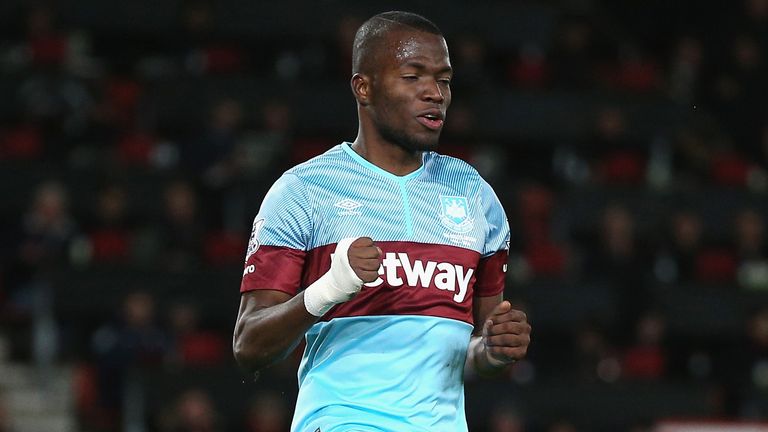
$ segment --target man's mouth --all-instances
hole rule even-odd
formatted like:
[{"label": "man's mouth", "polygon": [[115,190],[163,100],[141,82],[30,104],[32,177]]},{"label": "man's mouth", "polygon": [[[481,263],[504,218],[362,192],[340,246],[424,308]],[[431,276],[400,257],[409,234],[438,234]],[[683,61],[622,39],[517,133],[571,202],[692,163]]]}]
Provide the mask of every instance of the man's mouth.
[{"label": "man's mouth", "polygon": [[442,126],[444,122],[443,118],[441,113],[428,113],[417,116],[417,120],[422,124],[428,128],[432,130],[439,130]]}]

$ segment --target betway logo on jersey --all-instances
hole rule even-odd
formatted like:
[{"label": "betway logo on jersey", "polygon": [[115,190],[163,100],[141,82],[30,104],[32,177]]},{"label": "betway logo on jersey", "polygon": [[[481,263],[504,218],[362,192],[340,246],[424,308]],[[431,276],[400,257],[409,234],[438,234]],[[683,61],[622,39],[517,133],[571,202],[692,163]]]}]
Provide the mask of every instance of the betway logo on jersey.
[{"label": "betway logo on jersey", "polygon": [[364,285],[368,287],[377,287],[385,282],[392,287],[409,286],[427,288],[433,286],[440,290],[455,292],[452,299],[459,304],[465,300],[474,269],[451,263],[419,260],[411,260],[407,253],[399,253],[387,252],[378,271],[380,277],[375,280]]}]

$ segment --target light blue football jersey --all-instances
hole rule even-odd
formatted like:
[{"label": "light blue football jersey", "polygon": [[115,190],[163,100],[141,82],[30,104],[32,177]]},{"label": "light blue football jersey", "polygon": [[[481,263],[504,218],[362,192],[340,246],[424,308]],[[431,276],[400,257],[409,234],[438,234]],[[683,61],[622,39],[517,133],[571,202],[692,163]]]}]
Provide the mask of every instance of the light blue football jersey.
[{"label": "light blue football jersey", "polygon": [[277,290],[295,295],[328,271],[336,242],[345,237],[370,236],[384,253],[379,279],[365,285],[355,298],[332,309],[306,333],[306,346],[298,373],[299,393],[291,430],[299,432],[396,431],[465,431],[463,371],[468,343],[473,329],[472,305],[474,297],[499,295],[503,290],[508,250],[509,230],[505,213],[492,189],[467,162],[426,151],[421,168],[405,176],[394,176],[363,159],[345,142],[320,155],[287,171],[269,190],[255,219],[247,253],[241,292],[259,289]]}]

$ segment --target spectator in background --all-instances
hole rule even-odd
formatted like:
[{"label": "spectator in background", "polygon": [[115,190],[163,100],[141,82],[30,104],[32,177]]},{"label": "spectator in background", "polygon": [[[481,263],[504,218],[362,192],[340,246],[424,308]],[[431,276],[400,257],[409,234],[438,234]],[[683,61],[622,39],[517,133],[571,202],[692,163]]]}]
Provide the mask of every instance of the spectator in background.
[{"label": "spectator in background", "polygon": [[176,400],[170,413],[165,418],[161,420],[160,432],[217,432],[225,430],[220,420],[220,416],[209,395],[202,389],[194,388],[185,391],[180,394]]},{"label": "spectator in background", "polygon": [[276,394],[268,391],[258,393],[249,406],[246,414],[244,432],[282,432],[290,429],[290,413],[285,403],[283,398]]},{"label": "spectator in background", "polygon": [[176,302],[170,306],[169,312],[170,336],[169,358],[172,362],[183,367],[206,367],[213,366],[223,363],[228,356],[230,347],[228,341],[218,332],[202,329],[200,325],[199,309],[193,304],[188,302]]},{"label": "spectator in background", "polygon": [[96,199],[96,207],[93,212],[94,218],[88,224],[86,229],[91,251],[91,261],[97,264],[112,263],[126,264],[130,259],[134,226],[128,213],[128,199],[124,189],[116,184],[110,184],[101,189]]},{"label": "spectator in background", "polygon": [[138,110],[137,105],[142,93],[142,87],[137,80],[123,74],[115,74],[103,77],[98,77],[92,82],[93,99],[87,108],[83,109],[84,120],[83,127],[68,136],[70,153],[68,159],[71,168],[79,168],[98,169],[102,167],[109,166],[115,161],[115,147],[119,140],[122,132],[134,127]]},{"label": "spectator in background", "polygon": [[135,368],[152,367],[162,365],[167,355],[167,336],[157,325],[155,319],[155,300],[150,293],[143,291],[133,291],[123,299],[120,310],[114,321],[104,325],[93,334],[91,348],[97,371],[99,405],[105,419],[112,422],[110,430],[114,430],[120,422],[121,410],[126,381]]},{"label": "spectator in background", "polygon": [[241,204],[236,183],[241,179],[242,166],[237,154],[243,131],[243,111],[240,102],[231,98],[221,98],[213,104],[203,130],[190,139],[182,149],[182,158],[190,178],[199,178],[204,201],[208,204],[204,216],[206,226],[218,228],[224,225],[232,213],[239,213],[239,217],[235,216],[235,219],[244,219],[244,211],[237,208]]},{"label": "spectator in background", "polygon": [[333,45],[329,55],[331,64],[328,77],[332,79],[340,78],[346,79],[352,69],[352,57],[349,47],[353,45],[356,32],[364,20],[358,16],[352,14],[343,16],[338,19],[332,41]]},{"label": "spectator in background", "polygon": [[664,283],[689,283],[695,281],[697,259],[702,248],[702,232],[703,224],[699,215],[693,211],[686,209],[678,209],[669,218],[663,233],[662,243],[657,251],[654,266],[655,278]]},{"label": "spectator in background", "polygon": [[272,99],[262,105],[260,111],[260,124],[257,130],[244,134],[243,139],[238,143],[237,158],[243,166],[243,175],[245,180],[261,180],[265,177],[270,177],[285,167],[287,158],[291,151],[293,124],[293,109],[286,99]]},{"label": "spectator in background", "polygon": [[552,190],[543,185],[534,183],[526,185],[522,185],[518,188],[517,219],[516,224],[521,228],[515,230],[512,239],[521,243],[526,265],[533,277],[554,278],[560,278],[567,275],[569,268],[569,256],[568,245],[558,241],[553,235],[553,214],[555,207],[555,196]]},{"label": "spectator in background", "polygon": [[549,86],[552,73],[550,61],[547,53],[544,48],[539,43],[533,42],[528,42],[521,45],[517,54],[517,58],[514,63],[510,65],[509,70],[510,77],[515,86],[527,90],[544,90]]},{"label": "spectator in background", "polygon": [[67,248],[76,230],[76,224],[70,213],[68,193],[63,184],[55,181],[42,183],[37,189],[30,208],[24,216],[22,222],[22,233],[23,237],[19,249],[19,259],[30,269],[36,269],[43,270],[52,266],[60,266],[66,262]]},{"label": "spectator in background", "polygon": [[18,48],[22,55],[16,57],[24,71],[20,85],[15,86],[18,105],[16,111],[21,114],[23,125],[41,134],[43,149],[47,158],[57,161],[66,156],[72,142],[68,138],[81,133],[86,128],[89,113],[93,104],[93,97],[85,79],[78,75],[81,71],[84,42],[83,36],[78,37],[61,28],[56,9],[50,4],[35,2],[29,6],[24,22],[25,28],[24,39]]},{"label": "spectator in background", "polygon": [[659,67],[656,60],[640,47],[629,43],[625,43],[619,47],[618,54],[618,63],[616,69],[606,81],[612,81],[612,83],[619,91],[640,93],[651,93],[658,89],[661,79]]},{"label": "spectator in background", "polygon": [[747,143],[756,143],[759,139],[759,133],[758,126],[766,113],[763,103],[768,92],[768,86],[764,79],[766,68],[763,52],[765,48],[760,46],[753,36],[742,32],[729,36],[730,43],[726,58],[722,60],[723,65],[714,73],[709,86],[710,109],[717,115],[738,148],[750,155],[754,154],[755,149],[747,147]]},{"label": "spectator in background", "polygon": [[597,182],[606,185],[641,185],[645,179],[647,155],[642,143],[630,135],[628,128],[628,120],[626,112],[620,107],[610,106],[599,109],[595,121],[593,135],[589,137],[582,147],[588,152],[592,165],[593,177]]},{"label": "spectator in background", "polygon": [[588,180],[600,185],[615,186],[642,185],[646,179],[647,150],[637,138],[630,135],[629,131],[627,113],[621,106],[605,106],[595,111],[592,129],[578,143],[575,147],[563,146],[555,152],[555,167],[562,177],[574,183],[582,183]]},{"label": "spectator in background", "polygon": [[484,40],[475,34],[466,33],[457,36],[453,44],[454,66],[457,70],[461,70],[462,74],[452,83],[452,87],[457,91],[468,94],[488,88],[491,83],[496,81],[493,76],[494,69],[489,65],[488,54],[488,49]]},{"label": "spectator in background", "polygon": [[743,288],[768,290],[768,243],[765,238],[765,226],[762,215],[750,207],[742,210],[736,214],[733,224],[735,253],[737,262],[737,275],[739,283]]},{"label": "spectator in background", "polygon": [[193,269],[200,262],[201,256],[202,239],[204,228],[198,214],[198,198],[196,192],[190,184],[182,180],[176,180],[167,185],[164,191],[163,218],[157,237],[160,247],[158,258],[160,263],[163,268],[174,271],[181,271]]},{"label": "spectator in background", "polygon": [[741,21],[738,25],[738,27],[755,36],[762,46],[768,46],[768,1],[764,0],[744,0],[744,13]]},{"label": "spectator in background", "polygon": [[591,88],[595,82],[595,58],[593,38],[594,34],[592,26],[585,19],[577,17],[566,17],[560,24],[555,36],[555,45],[552,55],[553,84],[556,88],[569,89],[578,89]]},{"label": "spectator in background", "polygon": [[720,365],[720,380],[725,385],[728,414],[734,416],[745,419],[761,419],[768,415],[768,411],[763,402],[765,392],[768,388],[768,309],[764,306],[757,306],[750,314],[746,324],[746,340],[736,340],[725,350],[721,351],[717,357]]},{"label": "spectator in background", "polygon": [[762,215],[753,209],[748,208],[739,211],[734,219],[734,231],[735,247],[737,255],[743,260],[757,260],[764,259],[768,250],[765,238],[765,228]]},{"label": "spectator in background", "polygon": [[607,284],[617,293],[619,299],[618,324],[616,330],[620,332],[618,336],[631,337],[635,323],[640,311],[645,310],[649,299],[644,282],[644,277],[648,268],[648,260],[644,250],[639,243],[636,224],[636,216],[626,206],[612,203],[603,209],[596,240],[587,252],[583,273],[585,281],[592,283]]},{"label": "spectator in background", "polygon": [[711,167],[715,151],[721,136],[720,132],[716,126],[704,121],[678,127],[673,134],[674,171],[675,183],[692,188],[700,187],[708,183],[711,178]]},{"label": "spectator in background", "polygon": [[676,102],[682,105],[695,103],[700,96],[703,62],[703,48],[700,40],[693,36],[689,35],[685,35],[677,39],[671,59],[667,76],[667,91],[670,97]]},{"label": "spectator in background", "polygon": [[181,31],[184,40],[189,44],[204,44],[209,41],[212,33],[215,22],[213,14],[211,2],[206,0],[188,0],[181,3],[181,10],[179,16]]},{"label": "spectator in background", "polygon": [[181,2],[178,19],[180,28],[175,48],[182,54],[181,62],[185,70],[193,74],[200,74],[205,72],[205,59],[204,48],[215,40],[214,29],[215,22],[211,2],[204,0],[189,0]]},{"label": "spectator in background", "polygon": [[511,402],[501,402],[494,406],[491,411],[487,430],[489,432],[523,432],[526,430],[524,420],[518,408]]},{"label": "spectator in background", "polygon": [[37,122],[30,118],[20,118],[9,121],[11,124],[7,127],[0,127],[0,160],[15,161],[30,161],[43,159],[45,151],[45,141],[42,129]]},{"label": "spectator in background", "polygon": [[54,68],[65,64],[69,51],[69,42],[67,34],[62,30],[57,18],[56,10],[51,5],[40,2],[32,5],[27,12],[25,23],[26,28],[25,41],[27,57],[33,66],[40,68]]},{"label": "spectator in background", "polygon": [[6,264],[5,283],[9,290],[8,297],[9,303],[4,315],[25,315],[30,312],[37,285],[46,282],[52,274],[69,264],[69,249],[78,231],[76,222],[70,213],[68,192],[64,185],[57,181],[48,181],[39,185],[35,191],[28,209],[23,215],[17,226],[8,234],[9,240],[3,247],[10,247],[11,251]]},{"label": "spectator in background", "polygon": [[572,365],[574,369],[571,376],[584,383],[603,382],[614,382],[619,379],[621,373],[620,364],[617,357],[617,350],[610,341],[602,325],[595,322],[586,322],[574,330],[574,338],[576,345]]},{"label": "spectator in background", "polygon": [[41,145],[45,153],[45,158],[52,160],[60,160],[68,156],[69,146],[74,143],[66,138],[83,133],[88,123],[93,98],[89,90],[82,81],[68,74],[56,72],[41,72],[27,75],[22,83],[17,87],[17,94],[24,126],[39,131],[43,141]]},{"label": "spectator in background", "polygon": [[214,3],[206,0],[192,0],[183,3],[181,14],[181,28],[179,42],[183,56],[182,60],[184,69],[189,73],[195,75],[228,74],[240,72],[245,68],[248,62],[246,53],[235,38],[227,37],[226,33],[217,31]]},{"label": "spectator in background", "polygon": [[650,380],[659,381],[665,377],[668,361],[664,341],[666,334],[666,321],[662,315],[653,311],[649,311],[641,316],[636,325],[634,342],[624,351],[622,370],[624,378],[629,379]]}]

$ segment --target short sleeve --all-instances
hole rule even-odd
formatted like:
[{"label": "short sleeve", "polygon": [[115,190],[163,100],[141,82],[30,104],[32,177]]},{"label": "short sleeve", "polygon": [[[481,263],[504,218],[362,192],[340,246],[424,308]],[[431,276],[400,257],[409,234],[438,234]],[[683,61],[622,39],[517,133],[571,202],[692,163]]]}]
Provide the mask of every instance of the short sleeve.
[{"label": "short sleeve", "polygon": [[254,290],[265,289],[282,291],[294,296],[299,290],[305,257],[312,231],[312,210],[304,185],[295,174],[286,173],[274,183],[264,198],[258,214],[254,220],[246,254],[244,270],[240,289],[241,293]]},{"label": "short sleeve", "polygon": [[505,284],[510,235],[508,220],[504,209],[494,191],[487,183],[483,180],[479,197],[487,227],[482,256],[477,268],[477,277],[474,289],[475,295],[483,297],[496,295],[503,292]]}]

